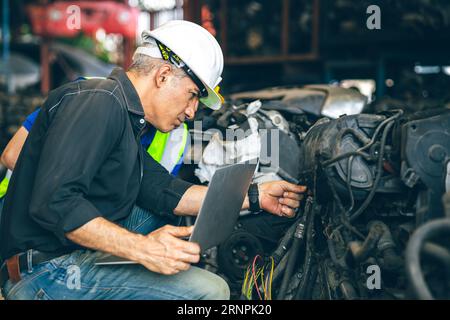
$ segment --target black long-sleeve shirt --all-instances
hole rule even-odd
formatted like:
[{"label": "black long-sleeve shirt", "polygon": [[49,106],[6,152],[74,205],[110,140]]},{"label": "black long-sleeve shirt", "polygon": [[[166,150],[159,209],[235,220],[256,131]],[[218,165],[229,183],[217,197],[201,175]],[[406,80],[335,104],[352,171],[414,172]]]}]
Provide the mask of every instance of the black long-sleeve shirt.
[{"label": "black long-sleeve shirt", "polygon": [[191,185],[172,176],[143,150],[139,138],[146,126],[142,105],[134,87],[123,70],[117,67],[106,80],[94,79],[71,83],[51,91],[23,147],[12,176],[3,209],[0,231],[1,258],[6,259],[17,253],[32,249],[48,252],[70,251],[75,245],[64,236],[98,216],[114,222],[124,218],[129,215],[134,204],[160,215],[171,215],[184,193]]}]

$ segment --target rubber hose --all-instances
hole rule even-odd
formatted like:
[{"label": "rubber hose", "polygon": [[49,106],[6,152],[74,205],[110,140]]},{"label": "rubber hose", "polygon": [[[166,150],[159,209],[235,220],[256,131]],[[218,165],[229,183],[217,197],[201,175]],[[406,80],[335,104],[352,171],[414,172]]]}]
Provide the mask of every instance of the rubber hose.
[{"label": "rubber hose", "polygon": [[420,227],[414,232],[409,241],[405,252],[406,260],[406,273],[409,281],[418,299],[431,300],[434,298],[433,297],[425,281],[420,263],[420,257],[421,251],[425,243],[426,242],[434,237],[450,231],[450,218],[444,218],[442,219],[436,219],[425,224]]}]

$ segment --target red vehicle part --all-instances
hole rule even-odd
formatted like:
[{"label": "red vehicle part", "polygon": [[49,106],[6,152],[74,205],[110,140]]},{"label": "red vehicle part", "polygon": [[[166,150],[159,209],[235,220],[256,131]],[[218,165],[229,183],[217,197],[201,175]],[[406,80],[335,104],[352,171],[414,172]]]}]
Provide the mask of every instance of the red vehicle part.
[{"label": "red vehicle part", "polygon": [[136,34],[139,11],[124,4],[111,1],[76,1],[64,2],[60,1],[44,6],[32,5],[28,6],[28,12],[32,25],[33,33],[44,36],[57,37],[74,37],[80,32],[90,35],[94,35],[100,29],[104,29],[106,33],[116,33],[128,38],[134,38]]}]

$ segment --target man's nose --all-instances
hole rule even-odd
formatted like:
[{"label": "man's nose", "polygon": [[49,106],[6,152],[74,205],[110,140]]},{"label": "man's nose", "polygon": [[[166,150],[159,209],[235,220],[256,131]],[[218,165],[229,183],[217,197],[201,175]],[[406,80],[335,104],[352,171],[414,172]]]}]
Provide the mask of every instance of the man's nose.
[{"label": "man's nose", "polygon": [[185,114],[188,119],[191,120],[193,119],[198,108],[198,106],[199,102],[197,98],[196,100],[189,104],[186,110],[185,109]]},{"label": "man's nose", "polygon": [[187,118],[188,120],[192,120],[194,118],[195,114],[195,112],[193,108],[189,107],[185,110],[186,119]]}]

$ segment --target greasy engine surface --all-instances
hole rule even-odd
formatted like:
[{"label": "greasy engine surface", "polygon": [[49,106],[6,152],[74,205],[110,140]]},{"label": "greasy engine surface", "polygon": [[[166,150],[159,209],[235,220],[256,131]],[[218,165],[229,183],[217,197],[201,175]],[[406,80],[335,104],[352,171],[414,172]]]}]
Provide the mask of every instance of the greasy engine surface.
[{"label": "greasy engine surface", "polygon": [[[210,251],[202,258],[204,267],[225,277],[231,286],[235,298],[254,299],[276,298],[281,299],[395,299],[430,296],[449,299],[450,269],[450,254],[445,248],[448,244],[448,197],[442,197],[449,191],[448,176],[450,153],[450,111],[444,107],[420,112],[407,112],[401,109],[390,109],[378,114],[364,113],[363,108],[367,109],[364,98],[352,90],[322,86],[308,86],[303,88],[270,90],[237,94],[226,109],[210,114],[200,114],[199,119],[208,125],[203,130],[247,127],[250,118],[257,120],[260,140],[271,141],[265,129],[277,130],[280,160],[276,163],[262,157],[255,180],[264,182],[264,176],[276,177],[308,186],[308,194],[295,218],[289,219],[272,216],[264,212],[255,215],[243,213],[232,236],[221,246]],[[428,225],[437,221],[440,229]],[[265,278],[260,282],[255,276]]]}]

